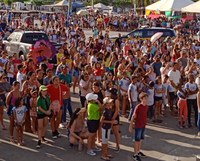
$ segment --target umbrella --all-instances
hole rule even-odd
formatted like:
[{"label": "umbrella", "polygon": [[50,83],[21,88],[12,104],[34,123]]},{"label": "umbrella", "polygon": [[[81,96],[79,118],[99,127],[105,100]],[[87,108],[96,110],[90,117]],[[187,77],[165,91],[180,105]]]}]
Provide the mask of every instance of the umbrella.
[{"label": "umbrella", "polygon": [[163,34],[163,32],[158,32],[154,34],[151,38],[151,42],[153,43],[157,41]]},{"label": "umbrella", "polygon": [[44,46],[51,50],[51,58],[55,56],[56,52],[56,48],[55,47],[51,42],[44,40],[40,40],[36,42],[34,46],[34,50],[36,48],[41,48],[39,47]]},{"label": "umbrella", "polygon": [[43,60],[51,58],[52,55],[51,48],[49,48],[45,46],[41,46],[37,48],[34,48],[32,52],[31,51],[31,56],[35,64],[37,64],[43,61]]},{"label": "umbrella", "polygon": [[22,19],[22,23],[28,23],[26,22],[31,21],[31,17],[30,16],[26,16]]},{"label": "umbrella", "polygon": [[77,12],[77,16],[78,15],[84,16],[82,15],[88,15],[90,13],[86,10],[80,10]]}]

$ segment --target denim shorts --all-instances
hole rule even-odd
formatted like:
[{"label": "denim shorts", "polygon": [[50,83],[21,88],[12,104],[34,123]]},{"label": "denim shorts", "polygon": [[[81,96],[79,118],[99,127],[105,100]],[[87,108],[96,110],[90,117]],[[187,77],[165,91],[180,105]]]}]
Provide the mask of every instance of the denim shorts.
[{"label": "denim shorts", "polygon": [[144,140],[144,134],[145,128],[135,128],[135,132],[134,139],[136,141]]}]

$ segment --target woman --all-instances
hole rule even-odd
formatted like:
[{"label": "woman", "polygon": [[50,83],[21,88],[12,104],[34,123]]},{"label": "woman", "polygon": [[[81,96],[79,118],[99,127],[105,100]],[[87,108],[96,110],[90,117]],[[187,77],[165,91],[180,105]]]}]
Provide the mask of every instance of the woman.
[{"label": "woman", "polygon": [[24,99],[24,102],[27,108],[27,111],[25,125],[25,131],[28,132],[32,132],[31,128],[30,113],[30,98],[31,96],[30,91],[35,89],[39,89],[40,85],[40,84],[37,80],[36,73],[31,71],[27,75],[27,80],[25,80],[22,86],[22,91]]},{"label": "woman", "polygon": [[98,95],[92,93],[88,93],[86,96],[87,102],[88,102],[87,107],[87,125],[89,133],[88,140],[88,147],[87,154],[91,156],[95,156],[97,154],[93,151],[100,151],[100,149],[96,147],[95,146],[95,142],[96,134],[99,128],[100,114],[101,108],[101,104],[98,100]]},{"label": "woman", "polygon": [[38,128],[38,142],[36,148],[40,148],[41,144],[41,141],[46,141],[44,137],[45,135],[46,128],[48,121],[48,117],[46,117],[51,115],[51,109],[49,108],[50,104],[50,99],[48,95],[47,94],[47,87],[43,85],[41,85],[39,89],[39,95],[37,99],[37,112]]},{"label": "woman", "polygon": [[114,88],[110,89],[111,97],[111,99],[115,100],[112,102],[114,103],[113,114],[112,120],[115,120],[115,125],[114,123],[112,129],[115,136],[116,149],[114,150],[117,152],[121,151],[120,150],[119,142],[120,142],[119,126],[119,115],[120,103],[118,99],[118,93],[117,89]]},{"label": "woman", "polygon": [[70,127],[68,127],[70,131],[69,138],[70,146],[71,146],[76,143],[78,142],[79,144],[78,150],[81,151],[82,149],[83,144],[83,140],[88,138],[88,133],[86,129],[85,128],[84,119],[85,121],[84,115],[86,111],[86,109],[84,108],[80,109],[82,108],[77,108],[73,114],[70,121],[69,126]]},{"label": "woman", "polygon": [[22,96],[22,93],[20,91],[20,83],[16,81],[14,82],[13,83],[13,88],[8,94],[6,98],[6,101],[7,113],[9,117],[10,124],[9,124],[10,140],[12,142],[14,142],[14,135],[13,137],[14,129],[14,123],[13,108],[15,106],[15,102],[18,98]]},{"label": "woman", "polygon": [[63,99],[63,95],[65,95],[68,90],[69,90],[67,86],[62,84],[60,84],[59,79],[57,76],[54,76],[52,79],[52,84],[49,84],[47,87],[48,91],[48,95],[50,96],[51,103],[51,107],[54,113],[54,114],[51,118],[50,122],[51,122],[52,136],[55,140],[59,135],[60,137],[59,131],[58,133],[58,128],[61,121],[62,113]]},{"label": "woman", "polygon": [[5,74],[2,74],[0,77],[0,122],[2,126],[2,129],[5,130],[6,128],[3,122],[3,113],[5,105],[6,96],[11,89],[11,85],[7,82],[7,78]]},{"label": "woman", "polygon": [[8,61],[6,64],[6,70],[8,81],[11,85],[12,85],[15,80],[15,76],[14,78],[15,74],[15,70],[13,60],[13,56],[9,56]]},{"label": "woman", "polygon": [[85,107],[85,103],[86,99],[85,97],[90,91],[90,84],[91,80],[89,79],[89,75],[87,73],[83,73],[80,78],[79,86],[80,90],[80,100],[82,107]]},{"label": "woman", "polygon": [[197,123],[198,129],[198,135],[200,138],[200,87],[199,85],[199,90],[197,94],[197,98],[198,112],[198,119]]}]

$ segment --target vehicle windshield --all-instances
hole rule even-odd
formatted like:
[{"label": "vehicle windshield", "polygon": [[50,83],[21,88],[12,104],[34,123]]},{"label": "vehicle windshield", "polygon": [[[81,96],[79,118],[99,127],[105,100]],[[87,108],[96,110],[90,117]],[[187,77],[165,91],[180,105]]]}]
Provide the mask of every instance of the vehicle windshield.
[{"label": "vehicle windshield", "polygon": [[46,34],[42,33],[26,33],[24,34],[23,35],[21,41],[23,43],[34,44],[39,40],[49,40]]}]

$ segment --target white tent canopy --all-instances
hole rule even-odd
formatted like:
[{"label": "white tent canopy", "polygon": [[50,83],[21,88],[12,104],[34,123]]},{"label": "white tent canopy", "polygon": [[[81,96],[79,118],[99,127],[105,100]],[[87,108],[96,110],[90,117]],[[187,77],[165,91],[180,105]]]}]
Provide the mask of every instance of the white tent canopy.
[{"label": "white tent canopy", "polygon": [[109,10],[111,8],[101,3],[98,3],[94,5],[94,8],[96,8],[104,10]]},{"label": "white tent canopy", "polygon": [[54,6],[68,6],[68,1],[64,0],[61,1],[53,5]]},{"label": "white tent canopy", "polygon": [[158,10],[159,6],[160,8],[161,3],[163,0],[156,2],[144,8],[147,10],[155,10],[153,11]]},{"label": "white tent canopy", "polygon": [[157,2],[152,4],[152,5],[147,6],[146,9],[149,10],[153,10],[157,11],[155,10],[164,11],[181,11],[182,8],[192,4],[195,3],[191,0],[161,0]]},{"label": "white tent canopy", "polygon": [[192,4],[183,8],[182,7],[182,12],[186,12],[195,13],[200,13],[200,1],[197,2]]},{"label": "white tent canopy", "polygon": [[195,3],[191,0],[164,0],[166,1],[162,1],[162,3],[159,8],[160,11],[181,11],[182,8],[192,4]]}]

